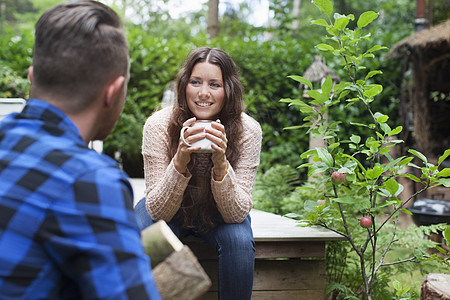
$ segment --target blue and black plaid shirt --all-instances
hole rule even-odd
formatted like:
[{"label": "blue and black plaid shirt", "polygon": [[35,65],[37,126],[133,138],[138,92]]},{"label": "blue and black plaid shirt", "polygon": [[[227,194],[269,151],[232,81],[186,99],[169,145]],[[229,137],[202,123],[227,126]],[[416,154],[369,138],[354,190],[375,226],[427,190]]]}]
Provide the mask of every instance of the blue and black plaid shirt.
[{"label": "blue and black plaid shirt", "polygon": [[0,299],[18,298],[23,299],[77,299],[81,298],[148,299],[160,299],[151,271],[149,259],[144,253],[132,205],[133,199],[132,189],[127,176],[118,167],[115,161],[104,155],[100,155],[87,147],[74,123],[59,109],[41,100],[29,100],[22,113],[7,116],[0,123]]}]

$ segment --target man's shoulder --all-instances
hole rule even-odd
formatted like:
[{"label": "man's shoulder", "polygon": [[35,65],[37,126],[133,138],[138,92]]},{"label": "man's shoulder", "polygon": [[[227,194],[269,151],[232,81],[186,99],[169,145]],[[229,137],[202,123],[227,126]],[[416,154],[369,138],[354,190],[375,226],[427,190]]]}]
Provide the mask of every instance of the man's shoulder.
[{"label": "man's shoulder", "polygon": [[90,148],[81,140],[55,136],[41,132],[34,132],[30,131],[25,134],[12,136],[9,134],[18,133],[18,129],[5,134],[10,144],[0,143],[0,152],[9,153],[4,159],[5,167],[14,166],[14,168],[20,169],[27,173],[33,170],[50,178],[54,178],[59,177],[62,181],[65,178],[70,181],[88,172],[94,172],[100,169],[114,169],[118,168],[118,163],[108,156],[101,154]]}]

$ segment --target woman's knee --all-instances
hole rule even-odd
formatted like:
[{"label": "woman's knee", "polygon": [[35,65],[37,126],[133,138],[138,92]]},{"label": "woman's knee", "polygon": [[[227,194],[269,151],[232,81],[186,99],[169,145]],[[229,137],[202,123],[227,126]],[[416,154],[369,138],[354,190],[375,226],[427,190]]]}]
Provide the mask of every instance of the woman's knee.
[{"label": "woman's knee", "polygon": [[219,227],[216,232],[216,239],[220,250],[225,251],[249,251],[254,253],[255,247],[249,216],[243,223],[235,224],[224,224]]}]

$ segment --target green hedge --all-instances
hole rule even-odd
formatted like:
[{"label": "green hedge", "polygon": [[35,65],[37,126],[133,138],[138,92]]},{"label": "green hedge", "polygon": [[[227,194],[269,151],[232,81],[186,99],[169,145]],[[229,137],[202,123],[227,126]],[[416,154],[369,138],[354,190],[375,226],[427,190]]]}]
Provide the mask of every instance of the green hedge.
[{"label": "green hedge", "polygon": [[[117,159],[118,152],[125,171],[132,177],[143,177],[143,170],[141,153],[142,129],[146,119],[160,104],[167,85],[176,79],[176,75],[187,54],[194,48],[206,45],[223,49],[231,55],[239,67],[244,88],[247,111],[261,124],[263,131],[263,139],[260,170],[264,173],[273,166],[278,164],[296,167],[302,163],[299,156],[308,146],[308,134],[303,130],[284,130],[285,127],[301,124],[302,120],[298,110],[278,101],[282,98],[291,98],[298,97],[298,86],[294,81],[287,78],[288,75],[302,75],[313,61],[315,39],[303,40],[287,39],[283,41],[267,41],[263,42],[258,39],[245,39],[234,37],[221,36],[210,41],[202,34],[187,38],[181,35],[173,38],[164,38],[148,34],[140,27],[130,27],[127,34],[130,46],[131,65],[130,69],[131,77],[128,87],[128,98],[121,118],[111,136],[106,139],[104,145],[104,152]],[[10,31],[0,37],[0,94],[6,97],[24,97],[28,92],[26,71],[31,62],[33,39],[32,32],[24,32],[19,36],[14,36]],[[350,118],[338,111],[330,117],[337,119]],[[390,95],[384,107],[392,109],[393,96]],[[359,110],[355,110],[353,117],[359,118]]]}]

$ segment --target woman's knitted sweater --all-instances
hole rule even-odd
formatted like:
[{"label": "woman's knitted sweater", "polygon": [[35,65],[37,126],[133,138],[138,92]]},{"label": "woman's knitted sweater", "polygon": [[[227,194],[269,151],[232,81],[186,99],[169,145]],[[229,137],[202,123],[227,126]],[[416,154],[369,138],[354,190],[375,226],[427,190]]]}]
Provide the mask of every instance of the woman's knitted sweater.
[{"label": "woman's knitted sweater", "polygon": [[[181,206],[184,192],[192,178],[196,179],[197,190],[196,195],[207,195],[209,191],[202,190],[202,188],[211,188],[212,194],[218,210],[226,223],[241,223],[252,209],[252,194],[257,168],[259,164],[262,135],[260,124],[244,112],[242,115],[243,131],[242,137],[238,144],[240,155],[233,168],[228,162],[228,173],[221,181],[215,181],[212,176],[211,161],[211,154],[203,153],[195,153],[191,155],[198,155],[197,163],[192,171],[185,176],[177,171],[169,154],[169,138],[167,130],[172,110],[170,106],[154,113],[148,118],[144,126],[142,151],[144,163],[144,171],[146,186],[145,192],[147,209],[153,220],[164,220],[169,223]],[[202,181],[210,181],[210,184],[201,184]],[[230,139],[234,137],[226,137]]]}]

